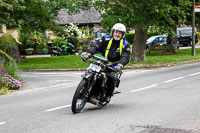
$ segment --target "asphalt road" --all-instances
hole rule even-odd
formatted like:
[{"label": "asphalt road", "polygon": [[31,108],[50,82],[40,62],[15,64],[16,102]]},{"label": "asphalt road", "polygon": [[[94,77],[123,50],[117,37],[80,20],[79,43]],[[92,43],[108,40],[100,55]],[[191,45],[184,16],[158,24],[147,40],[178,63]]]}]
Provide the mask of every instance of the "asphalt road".
[{"label": "asphalt road", "polygon": [[5,96],[0,96],[0,132],[3,133],[87,133],[168,133],[196,133],[200,132],[200,81],[200,63],[168,68],[163,68],[151,70],[127,70],[123,73],[120,86],[117,90],[123,92],[114,96],[110,104],[104,108],[100,108],[88,103],[81,114],[72,114],[71,109],[71,101],[75,90],[81,78],[80,76],[84,72],[27,72],[21,73],[26,85],[21,90]]}]

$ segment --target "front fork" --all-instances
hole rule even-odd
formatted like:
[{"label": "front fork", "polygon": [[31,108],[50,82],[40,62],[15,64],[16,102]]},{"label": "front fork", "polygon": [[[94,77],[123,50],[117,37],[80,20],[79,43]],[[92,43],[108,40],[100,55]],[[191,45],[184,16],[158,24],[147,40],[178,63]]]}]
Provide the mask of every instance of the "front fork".
[{"label": "front fork", "polygon": [[92,73],[86,73],[83,75],[81,76],[88,81],[88,88],[87,86],[88,90],[88,94],[91,92],[92,88],[94,85],[96,81],[97,77],[97,75],[96,74],[91,72]]}]

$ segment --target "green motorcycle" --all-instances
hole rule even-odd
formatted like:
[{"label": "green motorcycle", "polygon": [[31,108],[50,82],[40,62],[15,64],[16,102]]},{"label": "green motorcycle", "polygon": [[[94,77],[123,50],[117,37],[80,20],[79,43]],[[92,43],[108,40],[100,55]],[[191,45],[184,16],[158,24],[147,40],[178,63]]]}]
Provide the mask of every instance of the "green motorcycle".
[{"label": "green motorcycle", "polygon": [[55,56],[70,55],[75,55],[75,51],[74,48],[75,50],[74,44],[73,46],[70,42],[68,45],[63,45],[60,47],[53,47],[49,48],[51,49],[51,56]]}]

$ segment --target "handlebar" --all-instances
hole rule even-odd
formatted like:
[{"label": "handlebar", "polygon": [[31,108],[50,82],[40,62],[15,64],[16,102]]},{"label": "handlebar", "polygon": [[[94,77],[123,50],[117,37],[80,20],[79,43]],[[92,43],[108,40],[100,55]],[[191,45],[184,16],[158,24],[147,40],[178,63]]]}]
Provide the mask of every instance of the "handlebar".
[{"label": "handlebar", "polygon": [[107,67],[107,68],[117,73],[118,71],[112,67],[108,66]]},{"label": "handlebar", "polygon": [[117,73],[121,73],[119,74],[123,73],[118,71],[112,67],[111,68],[111,64],[104,64],[104,63],[93,60],[87,59],[88,60],[84,60],[84,62],[91,63],[98,65],[102,66],[100,67],[105,67],[111,70],[112,71],[116,72]]},{"label": "handlebar", "polygon": [[90,63],[97,64],[95,65],[100,65],[102,67],[108,67],[106,65],[101,62],[95,61],[96,60],[91,60],[87,59],[86,61],[85,59],[85,62]]}]

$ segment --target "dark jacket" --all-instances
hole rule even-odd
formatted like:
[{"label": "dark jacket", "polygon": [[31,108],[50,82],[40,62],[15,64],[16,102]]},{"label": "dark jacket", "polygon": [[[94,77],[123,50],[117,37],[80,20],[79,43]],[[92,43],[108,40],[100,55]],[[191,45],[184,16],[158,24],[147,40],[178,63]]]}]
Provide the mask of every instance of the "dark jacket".
[{"label": "dark jacket", "polygon": [[[109,49],[108,57],[108,61],[113,62],[120,61],[118,62],[125,66],[127,64],[128,64],[130,56],[130,46],[128,42],[124,39],[123,40],[123,46],[121,56],[120,55],[120,50],[119,45],[120,47],[120,41],[121,40],[117,41],[113,39],[110,50]],[[105,35],[106,36],[102,37],[101,41],[97,41],[96,45],[95,43],[90,46],[88,50],[88,52],[92,54],[93,56],[96,53],[100,52],[104,56],[105,56],[105,52],[108,44],[110,40],[113,37],[110,35],[111,36]]]}]

